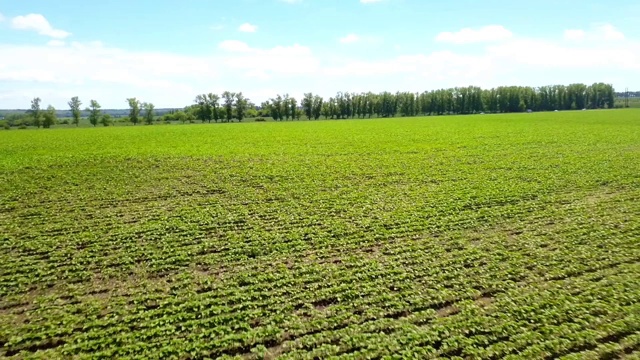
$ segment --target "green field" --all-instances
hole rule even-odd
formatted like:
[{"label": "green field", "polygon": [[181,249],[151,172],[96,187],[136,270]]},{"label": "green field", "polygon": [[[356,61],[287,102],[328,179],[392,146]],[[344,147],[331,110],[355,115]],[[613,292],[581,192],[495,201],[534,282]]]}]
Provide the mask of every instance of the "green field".
[{"label": "green field", "polygon": [[640,111],[634,109],[503,115],[453,116],[367,120],[0,131],[0,357],[33,358],[240,358],[244,359],[402,358],[640,358]]}]

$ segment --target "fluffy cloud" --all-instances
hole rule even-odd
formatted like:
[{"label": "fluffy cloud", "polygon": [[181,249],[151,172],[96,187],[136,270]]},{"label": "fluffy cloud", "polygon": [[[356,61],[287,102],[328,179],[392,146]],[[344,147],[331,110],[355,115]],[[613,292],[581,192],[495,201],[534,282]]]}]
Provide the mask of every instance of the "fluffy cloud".
[{"label": "fluffy cloud", "polygon": [[568,29],[570,30],[565,30],[564,34],[564,38],[567,40],[581,40],[585,38],[585,33],[583,30],[577,29]]},{"label": "fluffy cloud", "polygon": [[[64,42],[56,39],[44,45],[0,45],[0,52],[13,54],[0,60],[0,108],[27,107],[30,99],[37,95],[57,107],[64,107],[71,96],[79,95],[84,99],[97,99],[105,108],[126,106],[124,98],[134,96],[154,103],[159,107],[181,107],[191,103],[195,94],[206,92],[240,91],[257,103],[275,95],[287,93],[298,98],[305,92],[312,91],[323,96],[332,96],[337,91],[421,91],[443,87],[477,85],[485,87],[514,84],[535,86],[560,83],[606,81],[620,88],[640,81],[640,42],[627,38],[611,25],[596,25],[570,35],[558,33],[555,39],[526,38],[515,36],[477,47],[472,54],[455,46],[436,51],[425,51],[413,47],[400,53],[381,52],[378,57],[369,52],[349,56],[329,51],[316,52],[300,43],[271,47],[257,47],[245,42],[231,39],[222,41],[207,55],[180,55],[163,52],[144,52],[120,49],[99,43]],[[616,41],[583,41],[579,39],[608,39]],[[366,42],[366,37],[359,36],[360,41]]]},{"label": "fluffy cloud", "polygon": [[565,40],[574,41],[580,41],[584,40],[593,41],[617,41],[624,40],[625,38],[624,34],[610,24],[597,24],[592,26],[590,30],[572,29],[565,30],[564,35]]},{"label": "fluffy cloud", "polygon": [[513,34],[501,25],[490,25],[478,29],[464,28],[456,32],[443,32],[437,35],[435,39],[438,42],[458,44],[464,44],[501,41],[512,38]]},{"label": "fluffy cloud", "polygon": [[556,69],[610,69],[614,67],[619,70],[625,69],[630,70],[640,70],[640,46],[636,43],[631,43],[620,45],[603,43],[570,45],[564,43],[532,39],[520,39],[487,48],[487,55],[496,61],[502,61],[507,66],[529,66],[537,68]]},{"label": "fluffy cloud", "polygon": [[272,75],[303,74],[315,73],[319,66],[319,61],[312,53],[310,48],[295,44],[292,46],[278,46],[268,49],[252,48],[248,45],[240,41],[232,40],[227,40],[219,44],[219,48],[223,50],[227,53],[223,61],[224,66],[229,69],[234,69],[245,70],[244,75],[250,77],[254,77],[262,79],[269,79]]},{"label": "fluffy cloud", "polygon": [[238,30],[242,32],[252,33],[256,32],[258,27],[249,23],[245,23],[239,26]]},{"label": "fluffy cloud", "polygon": [[51,40],[48,42],[47,43],[48,46],[64,46],[66,44],[65,41],[59,40],[54,40],[56,39],[52,40]]},{"label": "fluffy cloud", "polygon": [[218,45],[218,47],[222,50],[230,52],[249,52],[252,50],[251,49],[248,44],[245,43],[241,41],[235,40],[225,40]]},{"label": "fluffy cloud", "polygon": [[339,42],[343,44],[347,44],[356,42],[360,40],[360,38],[358,35],[354,34],[349,34],[339,39]]},{"label": "fluffy cloud", "polygon": [[160,106],[181,107],[192,102],[194,95],[203,92],[242,91],[251,98],[263,93],[262,88],[256,86],[255,81],[264,81],[277,77],[282,86],[278,91],[285,92],[300,76],[318,73],[319,61],[308,48],[297,44],[267,48],[255,48],[236,40],[227,40],[218,44],[218,51],[206,56],[187,56],[158,52],[142,52],[125,50],[106,46],[98,42],[88,43],[73,42],[66,44],[56,41],[43,46],[23,45],[0,45],[0,53],[12,53],[11,57],[4,58],[0,63],[0,108],[10,108],[19,107],[34,96],[41,96],[46,102],[63,108],[69,94],[98,99],[104,107],[123,107],[125,97],[135,96]]},{"label": "fluffy cloud", "polygon": [[603,40],[623,40],[625,37],[623,33],[616,29],[613,25],[607,24],[596,26],[595,30],[597,35]]},{"label": "fluffy cloud", "polygon": [[11,21],[11,25],[14,29],[35,31],[40,34],[43,35],[58,39],[63,39],[72,34],[63,30],[53,28],[47,19],[42,14],[29,14],[27,15],[14,17]]},{"label": "fluffy cloud", "polygon": [[[521,38],[510,35],[501,37],[501,41],[488,44],[483,49],[472,54],[449,50],[398,56],[382,60],[348,60],[336,65],[323,68],[325,78],[350,78],[352,83],[362,83],[373,77],[379,83],[393,83],[393,87],[386,85],[384,90],[413,90],[417,91],[442,87],[471,85],[492,86],[515,84],[536,86],[557,83],[602,81],[611,82],[618,86],[640,80],[640,42],[625,40],[625,36],[610,25],[599,25],[589,31],[565,33],[564,38],[550,39]],[[572,42],[567,39],[607,39],[619,41]],[[475,36],[465,38],[484,39],[490,38]],[[463,43],[462,39],[456,39],[455,43]]]}]

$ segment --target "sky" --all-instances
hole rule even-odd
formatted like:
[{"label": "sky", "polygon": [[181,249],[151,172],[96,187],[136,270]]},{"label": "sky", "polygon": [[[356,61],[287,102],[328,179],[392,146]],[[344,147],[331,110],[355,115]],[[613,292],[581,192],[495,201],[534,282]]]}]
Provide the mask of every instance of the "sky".
[{"label": "sky", "polygon": [[105,108],[127,108],[126,98],[133,97],[155,104],[157,108],[182,107],[191,104],[198,93],[241,92],[256,104],[284,93],[299,98],[308,91],[328,98],[338,92],[421,91],[472,85],[487,88],[504,85],[539,86],[557,84],[607,82],[619,90],[640,90],[640,4],[637,0],[604,1],[600,0],[538,0],[534,1],[468,0],[99,0],[0,0],[0,109],[28,108],[32,98],[41,97],[43,105],[64,109],[69,98],[77,95],[86,105],[93,98]]}]

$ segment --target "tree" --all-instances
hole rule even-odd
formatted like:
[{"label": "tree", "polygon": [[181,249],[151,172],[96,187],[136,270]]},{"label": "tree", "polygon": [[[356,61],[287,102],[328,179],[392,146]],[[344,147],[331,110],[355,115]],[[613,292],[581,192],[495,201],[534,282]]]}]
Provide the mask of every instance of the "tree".
[{"label": "tree", "polygon": [[281,118],[284,117],[284,120],[288,121],[289,119],[290,113],[289,109],[290,99],[289,94],[285,94],[282,98],[282,100],[280,110]]},{"label": "tree", "polygon": [[52,105],[49,105],[43,115],[43,117],[42,126],[45,128],[49,128],[57,122],[56,110],[55,109]]},{"label": "tree", "polygon": [[77,96],[73,97],[72,97],[68,104],[70,108],[72,114],[73,122],[76,126],[78,126],[80,121],[81,113],[80,106],[81,108],[82,103]]},{"label": "tree", "polygon": [[173,112],[170,112],[159,118],[158,117],[158,121],[162,121],[167,124],[169,124],[176,119]]},{"label": "tree", "polygon": [[178,111],[174,114],[174,118],[178,121],[180,121],[183,125],[188,119],[187,114],[183,111]]},{"label": "tree", "polygon": [[146,102],[142,104],[142,108],[144,109],[144,118],[147,125],[152,125],[153,123],[155,106],[151,103]]},{"label": "tree", "polygon": [[323,108],[323,99],[321,96],[317,95],[313,97],[312,112],[312,113],[314,120],[318,120],[320,118]]},{"label": "tree", "polygon": [[299,121],[299,117],[297,115],[297,101],[294,97],[290,97],[292,98],[289,98],[289,114],[292,120],[296,119],[296,117]]},{"label": "tree", "polygon": [[256,105],[249,100],[247,98],[247,108],[245,117],[248,118],[254,118],[259,117],[259,113],[257,108]]},{"label": "tree", "polygon": [[129,98],[126,100],[128,103],[130,109],[129,118],[131,122],[135,125],[139,122],[140,108],[140,101],[138,100],[134,97],[135,98]]},{"label": "tree", "polygon": [[101,116],[100,121],[100,123],[104,126],[106,127],[110,125],[112,121],[112,118],[110,114],[106,113],[105,113]]},{"label": "tree", "polygon": [[86,110],[89,111],[89,120],[91,124],[95,127],[98,123],[100,121],[101,113],[101,107],[99,103],[95,100],[91,100],[90,103],[90,107]]},{"label": "tree", "polygon": [[313,116],[314,112],[314,97],[312,93],[305,93],[301,102],[301,105],[304,112],[308,119],[311,120]]},{"label": "tree", "polygon": [[322,105],[321,111],[322,117],[323,115],[325,119],[327,119],[332,115],[331,111],[330,102],[324,102]]},{"label": "tree", "polygon": [[41,99],[38,96],[31,101],[31,107],[28,113],[32,116],[33,120],[33,124],[39,128],[41,125],[42,112],[40,106]]},{"label": "tree", "polygon": [[210,93],[207,96],[208,103],[211,110],[211,116],[216,123],[220,119],[220,115],[219,106],[220,96],[216,94]]},{"label": "tree", "polygon": [[210,116],[211,114],[208,103],[207,96],[204,94],[200,95],[197,95],[194,101],[197,106],[197,109],[195,113],[198,119],[200,119],[203,123],[208,120],[209,120],[210,123],[211,118]]},{"label": "tree", "polygon": [[248,103],[248,99],[247,99],[243,96],[242,92],[240,92],[234,95],[236,95],[235,105],[236,109],[236,118],[241,122],[244,118],[246,114]]},{"label": "tree", "polygon": [[275,99],[272,99],[271,112],[272,117],[277,121],[282,121],[284,116],[283,111],[283,103],[284,101],[282,96],[281,95],[277,95]]},{"label": "tree", "polygon": [[236,94],[228,91],[226,91],[222,94],[222,98],[224,99],[224,106],[225,112],[226,122],[230,122],[233,118],[233,110],[235,95]]}]

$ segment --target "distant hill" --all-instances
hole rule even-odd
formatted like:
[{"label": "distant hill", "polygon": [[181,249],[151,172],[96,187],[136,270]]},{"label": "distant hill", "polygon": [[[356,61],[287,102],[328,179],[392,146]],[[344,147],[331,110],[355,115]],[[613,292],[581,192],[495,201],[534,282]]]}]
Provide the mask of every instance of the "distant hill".
[{"label": "distant hill", "polygon": [[[628,93],[630,98],[633,97],[635,97],[640,98],[640,91],[629,91]],[[622,98],[626,97],[626,92],[616,92],[615,95],[617,97]]]}]

